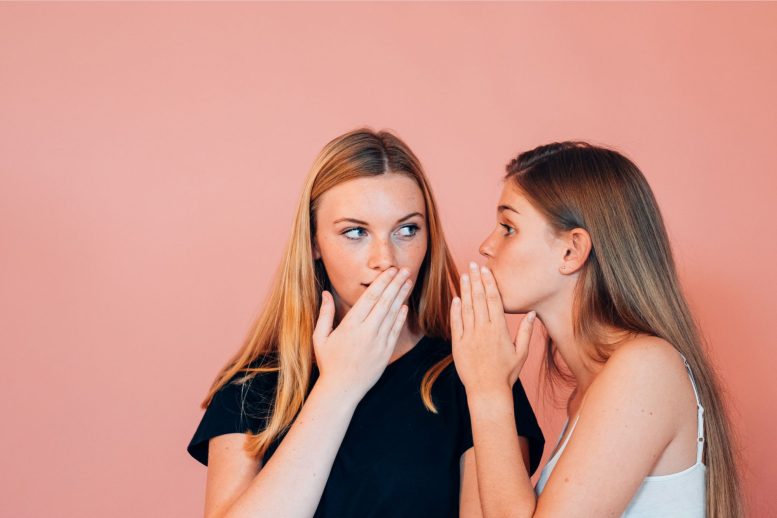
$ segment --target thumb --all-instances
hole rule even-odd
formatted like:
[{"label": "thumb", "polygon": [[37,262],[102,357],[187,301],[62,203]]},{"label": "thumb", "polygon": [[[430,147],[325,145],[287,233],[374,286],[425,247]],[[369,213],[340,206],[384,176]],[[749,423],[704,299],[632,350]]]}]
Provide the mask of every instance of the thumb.
[{"label": "thumb", "polygon": [[519,355],[523,354],[523,355],[527,354],[530,341],[532,334],[534,321],[536,317],[536,311],[531,311],[521,320],[514,342],[516,351]]},{"label": "thumb", "polygon": [[331,332],[333,324],[335,311],[334,304],[331,294],[327,291],[323,291],[319,315],[312,337],[314,346],[317,347],[324,343]]}]

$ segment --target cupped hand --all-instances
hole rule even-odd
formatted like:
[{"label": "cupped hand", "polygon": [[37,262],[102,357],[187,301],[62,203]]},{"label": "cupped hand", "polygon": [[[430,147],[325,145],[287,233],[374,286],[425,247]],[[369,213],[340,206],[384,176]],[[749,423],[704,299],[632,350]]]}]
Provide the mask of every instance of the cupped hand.
[{"label": "cupped hand", "polygon": [[312,337],[315,355],[320,374],[318,383],[335,388],[337,392],[351,394],[360,399],[378,380],[388,363],[406,319],[408,309],[404,302],[410,294],[412,285],[408,271],[403,269],[398,272],[394,267],[382,273],[364,292],[334,330],[335,305],[331,293],[323,291],[320,312]]},{"label": "cupped hand", "polygon": [[518,377],[527,357],[529,344],[536,314],[532,311],[526,315],[521,322],[514,340],[510,338],[500,295],[492,272],[487,267],[479,268],[474,262],[470,264],[469,273],[464,273],[460,279],[461,298],[455,298],[451,307],[452,350],[456,369],[467,391],[480,391],[501,390],[506,387],[511,389]]}]

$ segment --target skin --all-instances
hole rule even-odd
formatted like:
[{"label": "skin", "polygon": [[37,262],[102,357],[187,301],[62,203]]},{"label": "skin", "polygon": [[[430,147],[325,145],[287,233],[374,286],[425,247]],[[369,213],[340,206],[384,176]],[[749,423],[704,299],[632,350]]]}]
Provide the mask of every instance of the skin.
[{"label": "skin", "polygon": [[[406,302],[426,255],[428,234],[424,198],[415,181],[403,175],[389,174],[375,177],[355,179],[336,186],[321,196],[316,216],[317,226],[314,238],[314,258],[324,262],[333,290],[323,293],[321,312],[312,338],[320,375],[294,424],[266,466],[243,451],[245,434],[226,434],[210,439],[206,494],[206,517],[280,516],[287,517],[311,517],[319,502],[335,457],[357,404],[379,378],[387,364],[409,351],[422,338],[405,324],[407,312]],[[461,516],[480,517],[474,451],[471,447],[461,458]],[[518,446],[528,458],[528,443],[522,438]]]},{"label": "skin", "polygon": [[[680,472],[696,462],[696,400],[681,357],[670,344],[658,338],[608,329],[608,340],[621,342],[605,365],[593,363],[583,352],[591,346],[575,336],[572,309],[574,290],[580,271],[592,248],[589,234],[581,228],[557,234],[523,194],[509,181],[503,189],[497,214],[497,226],[480,247],[481,254],[488,259],[484,268],[473,263],[461,279],[462,300],[455,300],[451,310],[454,362],[467,391],[477,460],[477,477],[484,517],[554,517],[621,516],[645,476]],[[525,364],[534,321],[540,319],[576,380],[576,388],[567,404],[570,423],[579,416],[578,423],[540,498],[537,499],[516,442],[511,388]],[[510,339],[504,313],[526,313],[514,340]]]},{"label": "skin", "polygon": [[[359,178],[338,185],[321,196],[316,217],[317,227],[314,242],[314,259],[322,259],[331,283],[336,311],[336,321],[340,321],[380,274],[390,268],[405,268],[408,272],[408,278],[415,284],[427,250],[427,230],[425,222],[425,203],[421,190],[412,178],[398,173],[373,177]],[[421,337],[404,325],[392,361],[412,348]]]}]

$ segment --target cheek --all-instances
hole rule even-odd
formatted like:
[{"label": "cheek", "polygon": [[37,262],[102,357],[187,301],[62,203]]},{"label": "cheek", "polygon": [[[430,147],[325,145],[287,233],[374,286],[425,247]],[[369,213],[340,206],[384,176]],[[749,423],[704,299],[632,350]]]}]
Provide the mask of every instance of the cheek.
[{"label": "cheek", "polygon": [[324,265],[332,287],[345,302],[353,304],[358,296],[357,289],[362,281],[361,277],[364,261],[362,247],[348,243],[339,243],[331,239],[321,241],[319,247],[321,254],[321,259]]},{"label": "cheek", "polygon": [[548,266],[550,262],[546,254],[539,250],[526,246],[522,246],[517,242],[504,245],[497,251],[492,262],[492,267],[502,298],[505,310],[510,313],[524,312],[533,309],[536,302],[542,299],[553,282],[549,277],[550,272]]},{"label": "cheek", "polygon": [[502,249],[500,254],[495,256],[492,262],[492,270],[504,302],[506,308],[510,305],[509,302],[520,291],[524,276],[526,275],[525,260],[519,252]]},{"label": "cheek", "polygon": [[408,268],[411,274],[411,278],[415,283],[427,251],[427,246],[425,241],[420,241],[408,243],[398,246],[397,259],[397,266]]}]

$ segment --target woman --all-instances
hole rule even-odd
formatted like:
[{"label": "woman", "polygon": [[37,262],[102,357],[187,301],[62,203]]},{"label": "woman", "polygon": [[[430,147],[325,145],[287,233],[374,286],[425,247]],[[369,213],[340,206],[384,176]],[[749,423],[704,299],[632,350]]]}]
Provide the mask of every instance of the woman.
[{"label": "woman", "polygon": [[[206,516],[362,517],[367,516],[456,516],[480,516],[472,440],[464,390],[452,364],[449,337],[449,308],[458,275],[446,244],[428,183],[417,158],[401,140],[389,133],[357,130],[330,141],[315,161],[303,191],[288,248],[267,304],[240,351],[223,367],[203,405],[208,408],[187,450],[207,467]],[[519,420],[517,440],[529,471],[536,469],[544,442],[522,387],[517,383],[511,393]]]},{"label": "woman", "polygon": [[[478,477],[484,516],[587,517],[593,516],[662,517],[739,517],[742,513],[730,433],[717,385],[677,278],[668,239],[656,201],[642,173],[631,161],[616,152],[582,143],[569,142],[546,145],[522,154],[510,163],[497,212],[498,225],[479,249],[488,261],[481,269],[474,262],[461,280],[461,298],[452,302],[452,334],[454,362],[464,384],[471,413]],[[559,375],[555,361],[560,355],[575,386],[567,405],[568,419],[556,450],[541,474],[535,493],[520,457],[514,436],[517,416],[513,416],[511,387],[524,364],[535,316],[547,331],[547,368]],[[514,343],[508,337],[503,313],[526,313]]]}]

